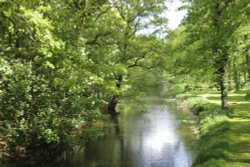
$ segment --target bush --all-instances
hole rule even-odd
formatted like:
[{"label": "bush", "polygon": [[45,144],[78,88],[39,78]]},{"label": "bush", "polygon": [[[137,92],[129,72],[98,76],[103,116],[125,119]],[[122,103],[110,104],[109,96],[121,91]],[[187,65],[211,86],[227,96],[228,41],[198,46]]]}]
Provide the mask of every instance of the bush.
[{"label": "bush", "polygon": [[202,112],[206,110],[206,108],[202,105],[197,105],[199,104],[195,105],[191,108],[191,112],[192,111],[194,115],[198,115]]},{"label": "bush", "polygon": [[248,92],[247,94],[246,92],[245,98],[246,100],[250,100],[250,92]]},{"label": "bush", "polygon": [[182,84],[178,84],[171,86],[171,87],[165,94],[166,97],[175,97],[177,95],[185,92],[185,86]]},{"label": "bush", "polygon": [[191,110],[194,114],[199,116],[199,127],[200,133],[199,131],[200,136],[199,143],[199,152],[194,163],[194,167],[206,167],[223,166],[227,163],[226,161],[229,157],[229,139],[226,134],[230,128],[228,113],[233,111],[231,110],[224,112],[222,111],[220,105],[212,103],[206,98],[198,96],[193,96],[188,95],[188,97],[181,95],[180,98],[185,100]]},{"label": "bush", "polygon": [[200,97],[194,97],[187,99],[187,103],[191,110],[195,115],[199,115],[200,113],[201,112],[207,110],[206,105],[208,102],[208,100],[204,98]]},{"label": "bush", "polygon": [[194,90],[202,90],[203,89],[203,85],[201,84],[195,84],[194,86]]},{"label": "bush", "polygon": [[201,135],[204,136],[209,136],[213,135],[220,134],[225,131],[229,129],[229,118],[227,116],[223,115],[218,115],[216,116],[206,116],[206,117],[202,119],[200,130]]},{"label": "bush", "polygon": [[200,125],[200,136],[199,145],[201,146],[195,164],[201,167],[204,166],[212,166],[218,163],[218,164],[223,163],[216,160],[214,159],[218,159],[222,158],[226,160],[229,156],[229,139],[225,136],[225,132],[229,130],[229,118],[219,110],[211,109],[213,110],[206,110],[206,112],[202,112],[200,115],[201,119],[202,119]]},{"label": "bush", "polygon": [[194,89],[192,85],[188,84],[186,85],[185,86],[185,91],[192,91]]},{"label": "bush", "polygon": [[200,97],[193,97],[188,99],[187,100],[187,104],[191,107],[189,108],[193,108],[195,106],[200,105],[204,105],[209,103],[209,102],[206,98]]},{"label": "bush", "polygon": [[222,159],[213,159],[211,160],[210,160],[200,165],[195,166],[197,167],[221,167],[226,166],[226,161]]}]

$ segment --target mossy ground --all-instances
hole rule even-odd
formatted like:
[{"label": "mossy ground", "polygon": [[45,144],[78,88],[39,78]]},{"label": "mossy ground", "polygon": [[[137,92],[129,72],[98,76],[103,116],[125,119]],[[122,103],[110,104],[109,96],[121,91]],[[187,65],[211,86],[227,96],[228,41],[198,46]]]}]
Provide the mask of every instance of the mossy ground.
[{"label": "mossy ground", "polygon": [[200,167],[250,167],[250,100],[246,100],[245,97],[247,90],[244,90],[238,93],[229,92],[229,97],[228,97],[230,109],[231,111],[228,118],[220,109],[220,97],[218,93],[214,90],[210,90],[208,91],[198,91],[192,92],[188,94],[183,94],[176,97],[183,99],[189,104],[191,108],[198,110],[199,112],[197,113],[201,119],[199,126],[200,126],[200,139],[199,148],[200,152],[195,163],[195,166]]}]

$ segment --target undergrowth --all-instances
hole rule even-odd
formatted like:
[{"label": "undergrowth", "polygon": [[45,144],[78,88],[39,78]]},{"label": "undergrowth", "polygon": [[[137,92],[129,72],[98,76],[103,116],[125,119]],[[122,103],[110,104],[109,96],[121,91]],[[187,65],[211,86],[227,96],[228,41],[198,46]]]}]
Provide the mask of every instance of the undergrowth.
[{"label": "undergrowth", "polygon": [[[198,155],[194,163],[194,166],[201,167],[224,166],[229,156],[229,140],[226,134],[230,127],[228,115],[225,112],[221,111],[220,106],[214,103],[209,102],[208,98],[198,96],[194,97],[185,98],[185,101],[188,105],[191,111],[192,112],[199,117],[199,129],[200,133],[198,145]],[[185,96],[183,96],[178,98],[181,98]]]}]

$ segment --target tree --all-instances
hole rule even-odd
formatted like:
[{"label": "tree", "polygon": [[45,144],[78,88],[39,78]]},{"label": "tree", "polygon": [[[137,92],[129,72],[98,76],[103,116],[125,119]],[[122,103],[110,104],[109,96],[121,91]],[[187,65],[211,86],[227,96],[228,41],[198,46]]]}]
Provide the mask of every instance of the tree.
[{"label": "tree", "polygon": [[[31,0],[25,1],[10,1],[2,0],[0,4],[0,31],[1,35],[0,44],[0,119],[1,128],[0,132],[5,142],[10,154],[18,153],[21,149],[28,153],[48,151],[74,146],[78,137],[74,134],[88,121],[95,119],[100,115],[99,110],[103,105],[109,103],[109,112],[114,115],[118,98],[126,88],[125,84],[133,83],[127,81],[130,73],[134,72],[131,68],[151,69],[162,64],[162,53],[160,48],[164,42],[151,34],[138,34],[139,30],[150,25],[157,25],[162,22],[162,18],[158,16],[164,9],[163,1],[146,0],[142,1],[123,1],[95,0],[91,1],[79,0],[60,1],[62,0],[48,1]],[[145,23],[146,17],[150,22]]]},{"label": "tree", "polygon": [[[49,150],[52,148],[66,147],[71,146],[74,142],[71,133],[81,126],[88,118],[88,114],[97,110],[101,102],[101,98],[97,97],[96,88],[99,85],[103,85],[102,80],[88,67],[91,62],[88,58],[85,49],[83,34],[83,30],[79,25],[81,22],[75,18],[87,19],[80,17],[82,12],[69,12],[75,7],[60,1],[47,2],[43,1],[2,1],[0,18],[2,23],[0,28],[3,36],[0,41],[1,67],[1,80],[0,107],[1,113],[0,117],[1,123],[1,133],[11,154],[19,151],[21,146],[27,152],[38,152],[42,150]],[[87,15],[92,14],[93,10],[99,11],[99,7],[104,5],[98,1],[91,10],[84,13]]]},{"label": "tree", "polygon": [[202,43],[198,49],[204,50],[210,56],[205,59],[203,54],[199,55],[204,57],[205,62],[212,60],[214,72],[216,77],[216,81],[218,89],[221,95],[221,105],[223,110],[227,109],[228,105],[227,98],[226,73],[226,68],[230,58],[229,52],[230,48],[230,40],[233,34],[241,23],[234,19],[243,11],[237,12],[238,7],[247,2],[238,2],[233,0],[217,1],[196,0],[190,1],[191,5],[189,11],[188,16],[186,20],[187,30],[190,34],[192,41],[195,42],[199,41]]},{"label": "tree", "polygon": [[[123,81],[127,76],[127,72],[129,68],[143,66],[141,67],[152,68],[141,63],[150,57],[150,53],[152,59],[152,54],[157,49],[149,49],[148,44],[150,44],[154,37],[146,37],[146,35],[139,35],[138,32],[144,29],[151,25],[163,24],[164,21],[160,15],[165,9],[164,1],[154,1],[150,0],[136,1],[123,1],[119,2],[115,0],[112,3],[112,4],[122,23],[119,29],[119,33],[114,40],[117,47],[117,52],[114,59],[114,65],[119,68],[113,71],[113,76],[116,82],[117,93],[110,97],[110,101],[107,108],[111,114],[116,114],[115,110],[122,85]],[[144,21],[147,19],[151,21],[148,22]],[[156,56],[154,60],[158,59]],[[144,39],[144,41],[141,40]]]}]

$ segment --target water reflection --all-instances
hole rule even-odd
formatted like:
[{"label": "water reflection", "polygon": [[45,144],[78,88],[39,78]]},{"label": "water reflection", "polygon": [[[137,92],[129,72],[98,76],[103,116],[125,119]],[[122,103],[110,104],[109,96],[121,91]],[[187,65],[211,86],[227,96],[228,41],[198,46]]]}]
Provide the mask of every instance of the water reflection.
[{"label": "water reflection", "polygon": [[175,116],[167,106],[160,104],[146,105],[142,111],[141,107],[137,112],[138,104],[131,105],[131,107],[128,111],[123,111],[117,121],[117,126],[107,129],[107,135],[99,141],[91,143],[85,147],[85,149],[73,156],[73,159],[70,159],[59,166],[84,167],[190,167],[192,164],[192,152],[187,148],[178,132],[179,121],[177,121]]}]

